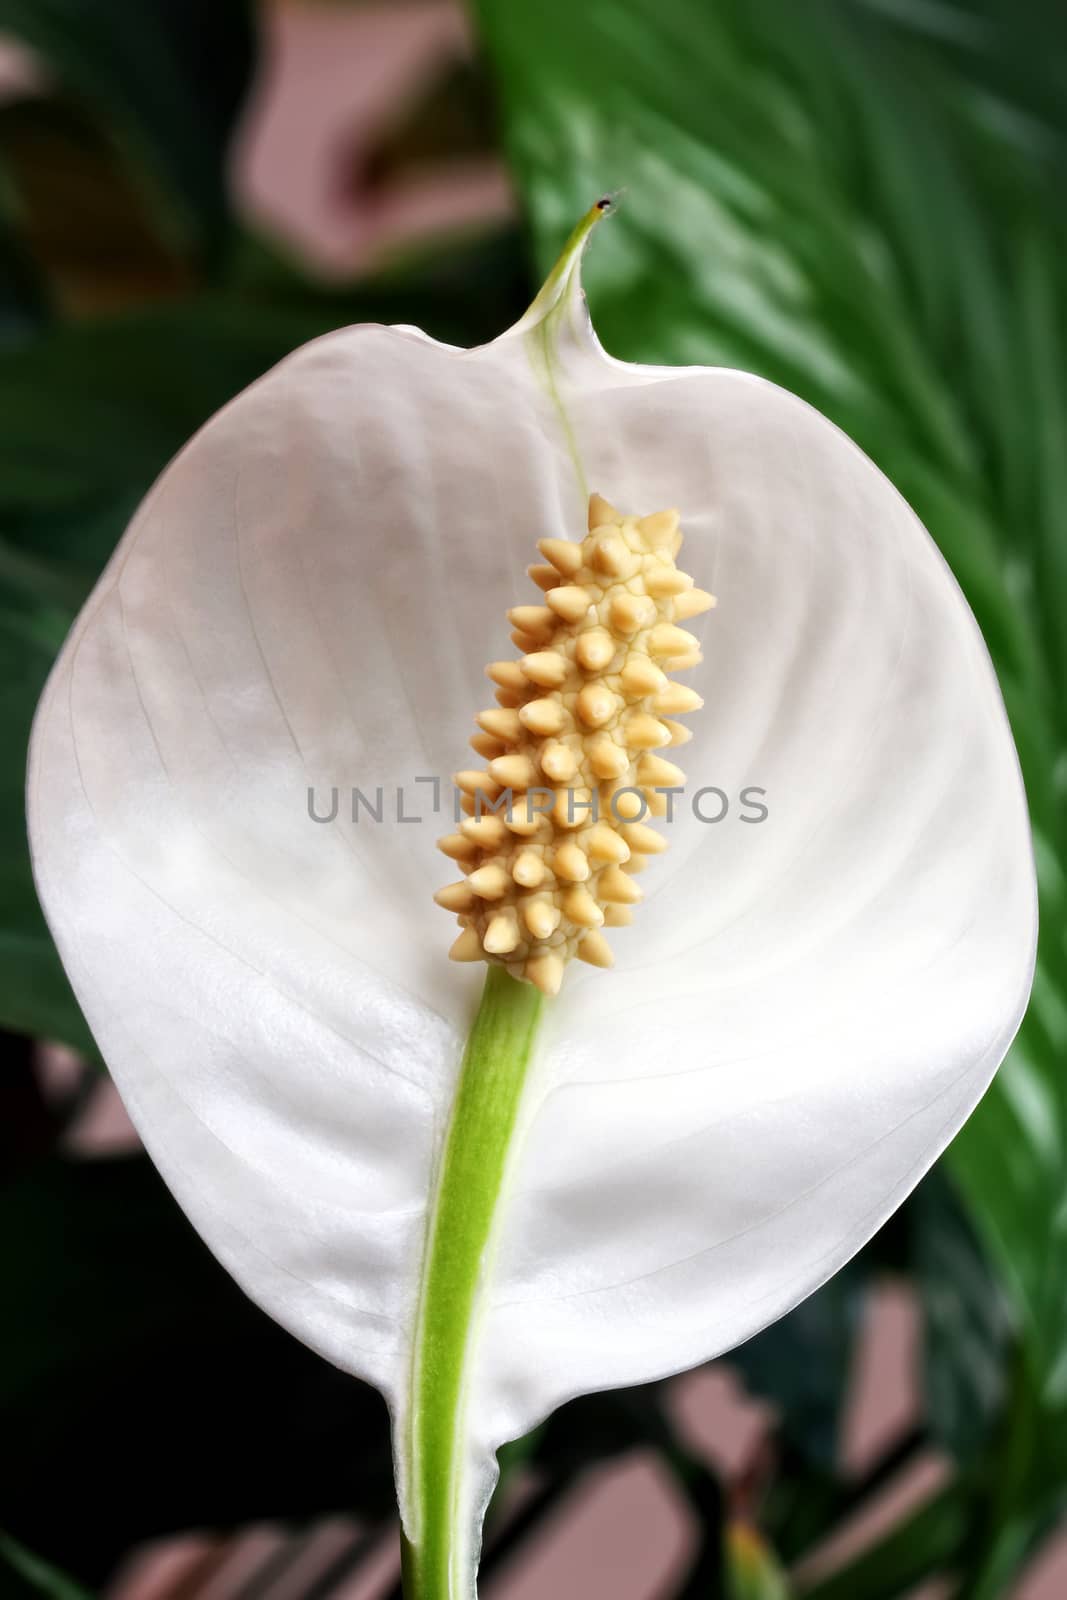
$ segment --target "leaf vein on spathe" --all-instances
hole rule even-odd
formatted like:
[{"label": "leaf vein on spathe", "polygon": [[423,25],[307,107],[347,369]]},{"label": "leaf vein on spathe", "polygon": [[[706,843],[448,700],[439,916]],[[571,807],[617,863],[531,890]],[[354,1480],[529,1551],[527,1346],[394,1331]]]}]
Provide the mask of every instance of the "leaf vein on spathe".
[{"label": "leaf vein on spathe", "polygon": [[[186,632],[179,620],[173,601],[169,562],[171,543],[165,537],[162,542],[162,560],[167,580],[162,587],[173,634],[180,646],[205,714],[234,775],[240,772],[240,765],[214,711],[206,687],[199,674]],[[336,819],[330,825],[355,857],[364,871],[384,888],[386,881],[381,866],[372,850],[363,852],[345,829],[336,828]],[[333,937],[320,927],[301,918],[297,912],[279,901],[274,902],[340,949],[342,948]],[[223,852],[224,858],[235,872],[242,872],[233,859]],[[116,580],[116,588],[121,589],[121,571]]]},{"label": "leaf vein on spathe", "polygon": [[[887,1129],[848,1160],[832,1170],[817,1183],[791,1198],[787,1204],[769,1212],[747,1227],[685,1256],[676,1258],[634,1276],[557,1295],[517,1297],[495,1303],[498,1308],[538,1303],[575,1300],[615,1292],[652,1279],[698,1260],[703,1260],[729,1245],[759,1230],[813,1196],[857,1165],[911,1123],[925,1115],[954,1091],[969,1075],[980,1079],[983,1065],[1003,1048],[1005,1036],[1010,1037],[1010,1029],[1000,1027],[979,1057],[935,1095]],[[924,1156],[915,1166],[916,1179],[930,1164]],[[877,1210],[888,1214],[900,1202],[895,1200],[888,1206],[883,1203]],[[959,1118],[955,1114],[942,1126],[955,1128]],[[869,1230],[863,1230],[863,1237],[867,1238]]]},{"label": "leaf vein on spathe", "polygon": [[[317,1012],[311,1010],[271,975],[181,911],[140,872],[120,849],[97,815],[85,779],[79,752],[78,732],[69,697],[72,693],[79,649],[83,641],[79,641],[72,656],[68,678],[68,697],[67,712],[70,724],[71,744],[82,793],[110,852],[135,881],[189,931],[213,945],[235,963],[253,973],[270,989],[309,1017],[311,1021],[354,1049],[362,1051],[363,1046]],[[406,1083],[420,1094],[426,1095],[426,1085],[402,1072],[394,1065],[368,1054],[384,1073]],[[360,957],[359,965],[372,973],[383,987],[396,988],[393,981]],[[266,898],[299,921],[305,920],[287,906],[264,894]],[[318,935],[327,939],[314,924],[306,924]],[[211,845],[213,853],[222,856],[216,845]],[[256,883],[252,885],[263,895],[262,886]],[[346,956],[352,959],[351,951],[343,951]],[[169,777],[163,764],[164,775]]]},{"label": "leaf vein on spathe", "polygon": [[[254,973],[272,989],[342,1041],[359,1050],[363,1046],[304,1005],[270,975],[182,912],[148,881],[118,847],[96,812],[85,778],[72,700],[80,653],[90,635],[90,615],[86,614],[72,647],[67,676],[66,711],[80,790],[109,848],[125,869],[184,925]],[[115,569],[111,583],[99,591],[93,614],[102,609],[112,595],[117,602],[129,670],[145,724],[158,757],[162,775],[176,795],[178,793],[145,701],[126,622],[126,613],[121,586],[122,574],[137,544],[132,539]],[[190,823],[213,855],[223,860],[255,893],[339,951],[349,961],[354,953],[286,902],[280,901],[207,836],[196,822]],[[425,1095],[427,1086],[387,1062],[373,1057],[381,1069]],[[360,955],[358,964],[376,977],[382,985],[397,989],[395,980],[386,976]],[[300,755],[299,746],[280,700],[278,706]],[[277,700],[277,694],[265,658],[262,663]],[[187,823],[193,818],[191,808],[183,809]],[[434,1014],[443,1024],[446,1020],[436,1010]],[[262,658],[262,649],[257,635],[256,644]],[[409,990],[408,997],[413,1002],[417,997]]]},{"label": "leaf vein on spathe", "polygon": [[[308,1290],[316,1297],[334,1304],[344,1310],[393,1327],[399,1326],[401,1319],[398,1315],[365,1306],[358,1302],[343,1298],[321,1283],[298,1273],[257,1244],[254,1239],[228,1221],[223,1221],[223,1225],[232,1237],[240,1240],[242,1249],[269,1263],[272,1268]],[[111,1018],[112,1025],[129,1036],[160,1078],[209,1136],[216,1141],[239,1166],[248,1166],[247,1162],[208,1125],[198,1115],[174,1089],[173,1080],[160,1067],[124,1016]],[[130,1109],[132,1119],[138,1127],[147,1125],[141,1110],[142,1100],[133,1087],[127,1084],[123,1090],[124,1099]],[[366,1213],[380,1220],[381,1214]]]},{"label": "leaf vein on spathe", "polygon": [[[308,762],[290,715],[283,701],[262,640],[248,592],[242,538],[241,487],[244,476],[244,463],[239,463],[234,477],[233,494],[233,540],[238,582],[251,636],[271,694],[295,753],[307,772]],[[331,819],[329,826],[334,837],[339,838],[344,849],[366,869],[367,860],[349,830],[341,826],[339,815]],[[376,865],[371,869],[374,876],[379,877],[380,869]]]}]

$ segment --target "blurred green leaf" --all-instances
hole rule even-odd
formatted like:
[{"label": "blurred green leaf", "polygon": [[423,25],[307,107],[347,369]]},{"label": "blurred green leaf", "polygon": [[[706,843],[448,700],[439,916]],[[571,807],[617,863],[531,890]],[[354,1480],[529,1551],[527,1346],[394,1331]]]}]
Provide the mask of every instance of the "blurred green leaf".
[{"label": "blurred green leaf", "polygon": [[[948,0],[934,5],[928,0],[862,0],[876,15],[925,40],[940,60],[963,74],[981,93],[980,107],[984,114],[995,119],[999,133],[1050,168],[1056,179],[1067,174],[1067,52],[1064,48],[1067,20],[1061,8],[1044,0]],[[1034,48],[1038,41],[1044,41],[1045,49]]]},{"label": "blurred green leaf", "polygon": [[25,843],[23,812],[24,756],[33,709],[52,661],[55,646],[33,635],[19,618],[0,614],[0,734],[9,753],[0,780],[0,902],[3,906],[3,925],[0,929],[0,1020],[5,1028],[32,1036],[61,1040],[91,1055],[95,1052],[91,1037],[69,986],[35,898]]},{"label": "blurred green leaf", "polygon": [[779,1435],[801,1463],[832,1471],[838,1458],[840,1424],[847,1399],[855,1344],[869,1273],[863,1256],[845,1268],[789,1314],[734,1351],[728,1361],[741,1372],[749,1392],[774,1404],[779,1412]]},{"label": "blurred green leaf", "polygon": [[15,343],[39,327],[46,318],[48,307],[43,278],[27,247],[18,225],[18,210],[8,171],[0,167],[0,352]]},{"label": "blurred green leaf", "polygon": [[249,0],[68,0],[0,0],[0,29],[34,48],[66,88],[83,98],[154,185],[178,207],[172,219],[181,234],[207,253],[217,249],[229,228],[225,159],[228,143],[254,67],[255,41]]},{"label": "blurred green leaf", "polygon": [[[824,1577],[802,1587],[802,1600],[900,1600],[934,1574],[945,1569],[954,1570],[963,1555],[972,1531],[972,1502],[970,1486],[955,1482],[937,1491],[916,1510],[905,1516],[852,1560]],[[976,1600],[970,1591],[966,1591],[966,1600]]]},{"label": "blurred green leaf", "polygon": [[784,0],[637,0],[623,9],[545,0],[536,9],[483,0],[475,6],[500,92],[504,131],[542,265],[549,263],[569,224],[603,189],[626,188],[610,240],[591,250],[586,286],[606,348],[625,359],[736,365],[759,372],[805,396],[852,435],[899,485],[936,537],[972,603],[997,663],[1025,772],[1036,833],[1044,928],[1033,1004],[1015,1050],[948,1158],[1016,1303],[1027,1344],[1029,1374],[1051,1420],[1067,1401],[1067,999],[1064,752],[1067,747],[1067,487],[1062,133],[1065,12],[984,0],[930,7],[903,0],[819,0],[800,8]]},{"label": "blurred green leaf", "polygon": [[789,1600],[790,1590],[783,1570],[770,1547],[755,1529],[743,1522],[733,1522],[727,1530],[725,1547],[728,1578],[728,1593],[731,1600]]},{"label": "blurred green leaf", "polygon": [[927,1417],[934,1436],[960,1461],[972,1461],[994,1441],[1006,1410],[1013,1359],[1013,1314],[1003,1287],[993,1273],[973,1227],[944,1171],[937,1167],[918,1188],[908,1206],[916,1281],[924,1317],[924,1384]]},{"label": "blurred green leaf", "polygon": [[34,1597],[45,1597],[49,1600],[92,1600],[87,1591],[14,1540],[0,1531],[0,1561],[7,1566],[6,1574],[0,1566],[6,1600],[30,1600]]}]

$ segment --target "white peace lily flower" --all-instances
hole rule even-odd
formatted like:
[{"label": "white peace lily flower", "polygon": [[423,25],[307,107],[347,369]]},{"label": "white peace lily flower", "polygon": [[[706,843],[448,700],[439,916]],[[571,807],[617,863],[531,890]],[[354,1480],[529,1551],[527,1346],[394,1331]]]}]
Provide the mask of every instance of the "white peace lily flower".
[{"label": "white peace lily flower", "polygon": [[[364,326],[332,334],[297,352],[208,422],[148,496],[67,642],[38,712],[29,776],[31,829],[40,893],[75,990],[146,1145],[194,1225],[252,1298],[324,1357],[382,1389],[391,1408],[410,1600],[471,1597],[496,1449],[577,1393],[652,1380],[724,1352],[787,1311],[845,1263],[902,1200],[965,1120],[1004,1054],[1025,1008],[1035,953],[1035,890],[1024,793],[995,677],[973,618],[931,540],[887,481],[835,427],[780,388],[732,370],[631,367],[605,356],[588,324],[578,271],[593,209],[525,318],[488,347],[457,351],[410,329]],[[455,827],[447,783],[435,826],[433,778],[459,766],[491,663],[507,656],[505,610],[536,601],[545,610],[519,614],[515,658],[556,655],[563,672],[494,669],[505,719],[482,721],[476,748],[497,772],[464,774],[466,792],[587,783],[596,749],[638,788],[658,788],[660,747],[686,737],[664,710],[693,708],[688,790],[675,800],[669,852],[635,885],[631,868],[660,830],[613,815],[602,832],[529,816],[527,829]],[[480,963],[448,963],[436,835],[471,873],[442,897],[465,925],[456,955],[492,958],[479,1012]],[[707,660],[670,630],[710,602],[674,572],[677,519],[635,520],[678,507],[689,569],[720,601],[702,628]],[[562,960],[577,952],[602,964],[639,886],[646,895],[609,971]],[[543,538],[549,559],[533,574],[555,597],[529,594],[522,570]],[[374,805],[382,787],[383,821],[349,815],[353,786]],[[687,662],[695,692],[673,693],[659,675]],[[551,774],[534,772],[551,743],[572,754]]]}]

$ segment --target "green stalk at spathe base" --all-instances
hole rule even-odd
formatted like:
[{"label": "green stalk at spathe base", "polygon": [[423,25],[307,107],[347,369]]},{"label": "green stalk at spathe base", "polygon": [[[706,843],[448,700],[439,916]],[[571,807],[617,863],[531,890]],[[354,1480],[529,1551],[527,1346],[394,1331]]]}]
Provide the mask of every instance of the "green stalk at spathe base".
[{"label": "green stalk at spathe base", "polygon": [[486,1261],[491,1253],[493,1230],[524,1084],[545,1000],[537,987],[514,979],[500,966],[489,966],[479,1008],[464,1055],[440,1168],[428,1235],[415,1348],[408,1458],[413,1542],[403,1541],[404,1600],[446,1600],[460,1592],[466,1554],[457,1542],[464,1532],[457,1502],[461,1476],[466,1378],[477,1332]]}]

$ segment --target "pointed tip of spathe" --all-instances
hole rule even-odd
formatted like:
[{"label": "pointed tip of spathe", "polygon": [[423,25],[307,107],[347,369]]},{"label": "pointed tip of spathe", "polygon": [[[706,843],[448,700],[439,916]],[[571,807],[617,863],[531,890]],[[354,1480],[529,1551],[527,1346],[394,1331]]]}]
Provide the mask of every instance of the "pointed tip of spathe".
[{"label": "pointed tip of spathe", "polygon": [[598,211],[603,215],[612,215],[620,209],[627,192],[626,185],[613,190],[604,191],[592,209]]},{"label": "pointed tip of spathe", "polygon": [[590,237],[598,222],[617,209],[618,195],[603,194],[578,221],[568,237],[557,260],[527,311],[511,331],[523,332],[540,323],[569,292],[580,288],[580,261]]}]

